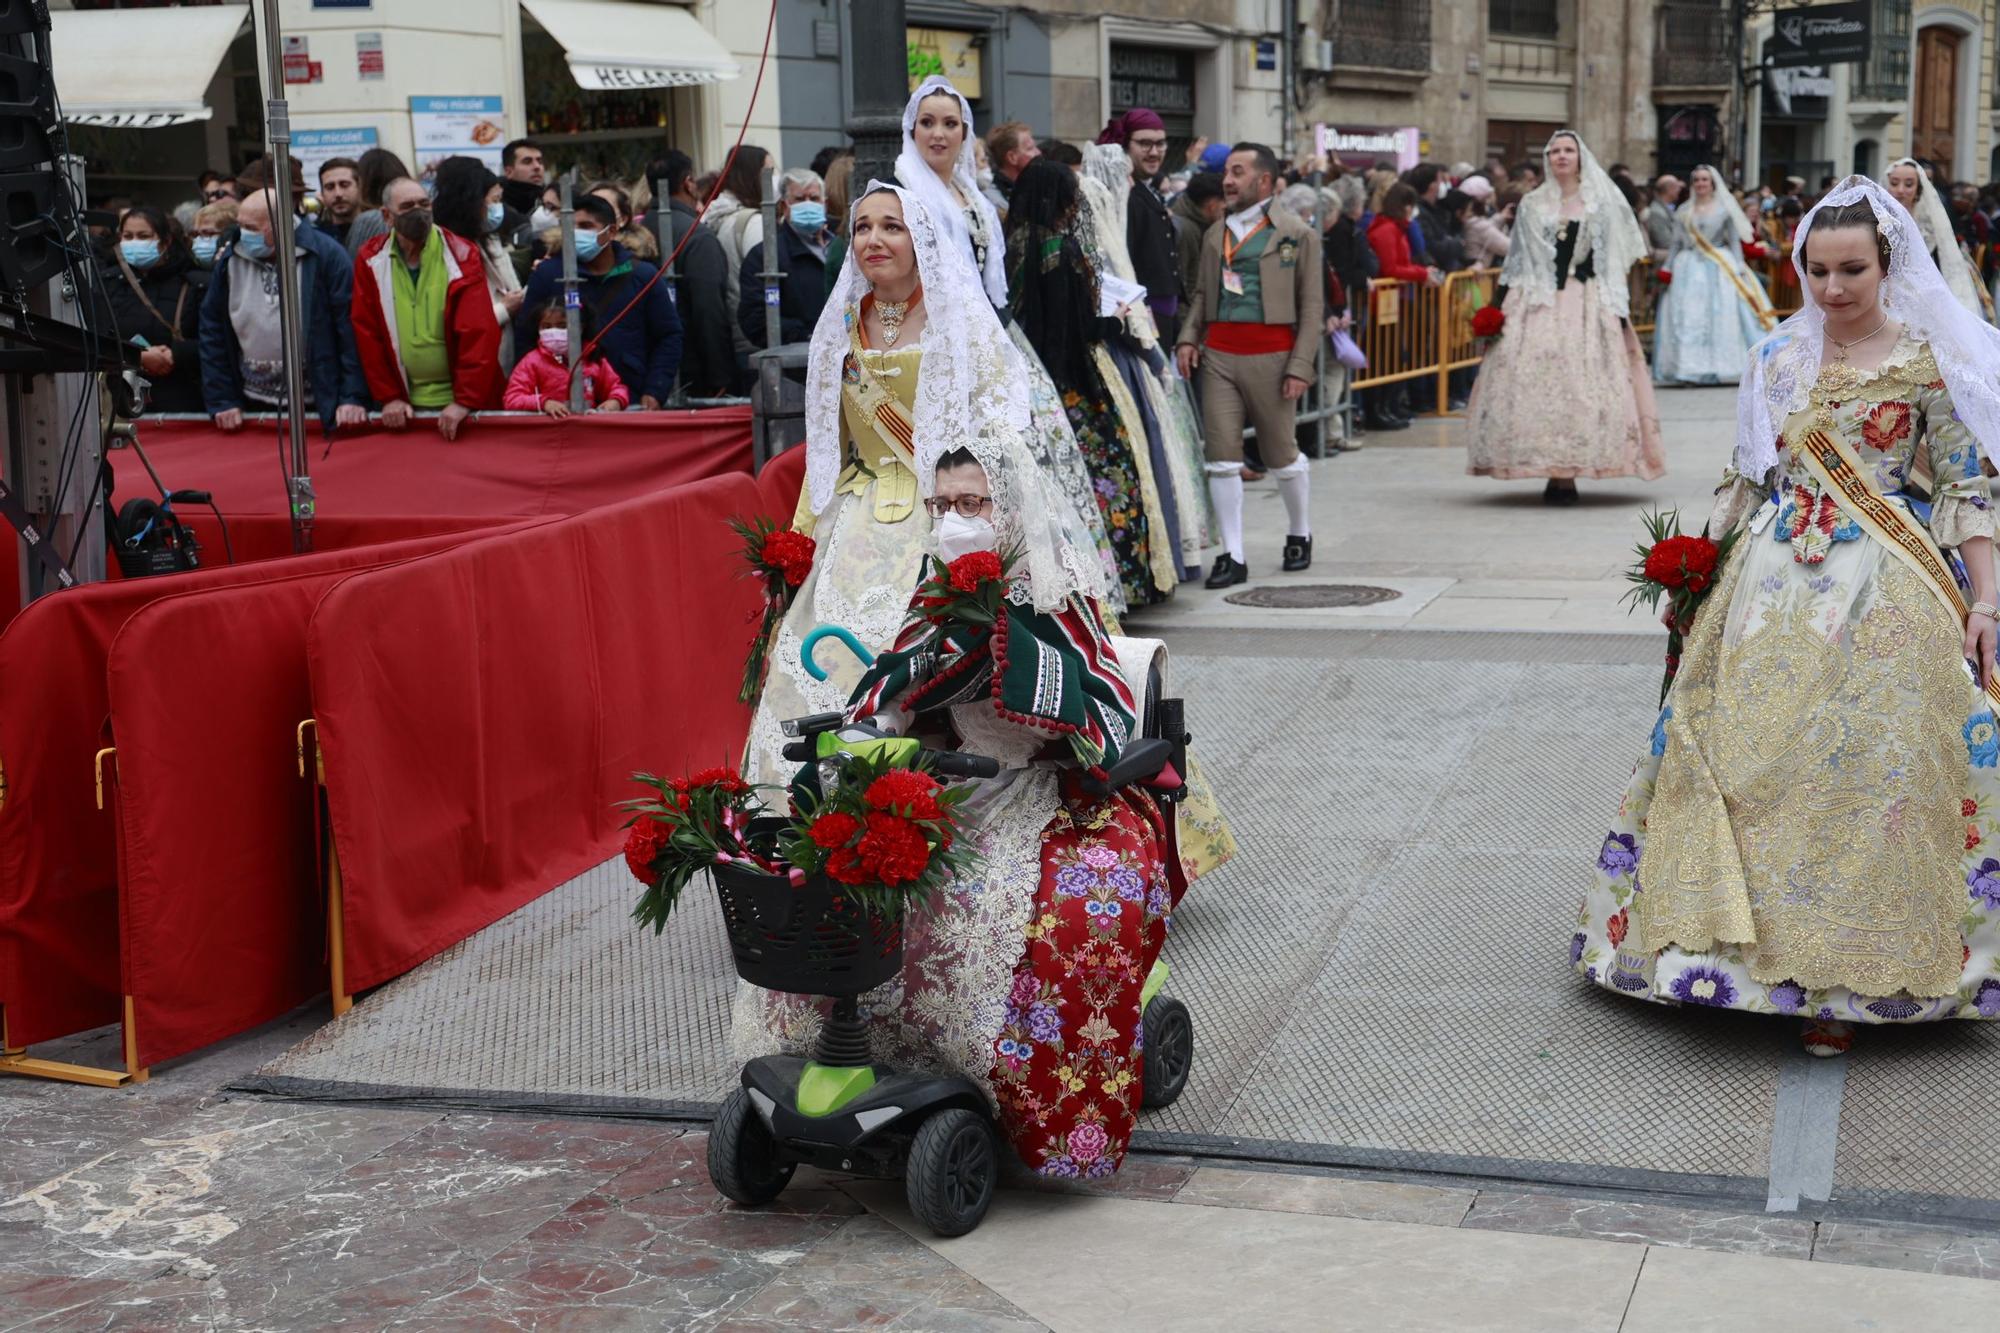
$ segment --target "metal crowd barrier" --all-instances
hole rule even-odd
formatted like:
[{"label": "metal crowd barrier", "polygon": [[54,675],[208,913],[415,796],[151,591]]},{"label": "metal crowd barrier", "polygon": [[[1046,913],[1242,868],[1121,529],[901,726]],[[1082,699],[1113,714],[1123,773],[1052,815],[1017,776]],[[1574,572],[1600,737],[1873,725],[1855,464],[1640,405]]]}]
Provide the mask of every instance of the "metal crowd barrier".
[{"label": "metal crowd barrier", "polygon": [[1348,392],[1416,380],[1426,376],[1436,377],[1437,415],[1448,415],[1451,373],[1478,365],[1482,350],[1471,329],[1472,314],[1491,301],[1500,270],[1487,268],[1449,273],[1440,285],[1378,278],[1370,283],[1368,317],[1358,328],[1357,340],[1368,359],[1368,367],[1349,379]]}]

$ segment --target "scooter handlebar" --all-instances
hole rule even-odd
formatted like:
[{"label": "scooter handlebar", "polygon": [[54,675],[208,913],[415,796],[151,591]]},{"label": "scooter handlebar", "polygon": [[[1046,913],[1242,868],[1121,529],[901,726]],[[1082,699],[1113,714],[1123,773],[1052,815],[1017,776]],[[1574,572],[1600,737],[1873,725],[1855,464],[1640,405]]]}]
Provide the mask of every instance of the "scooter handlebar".
[{"label": "scooter handlebar", "polygon": [[1002,770],[998,760],[991,757],[966,753],[933,751],[929,756],[931,769],[940,776],[967,779],[984,779],[997,777]]}]

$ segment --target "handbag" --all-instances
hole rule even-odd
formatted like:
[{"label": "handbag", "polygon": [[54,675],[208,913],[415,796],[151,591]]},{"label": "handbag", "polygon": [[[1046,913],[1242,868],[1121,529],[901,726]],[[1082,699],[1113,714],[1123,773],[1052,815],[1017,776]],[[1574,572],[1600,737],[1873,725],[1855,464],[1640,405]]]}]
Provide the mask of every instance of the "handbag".
[{"label": "handbag", "polygon": [[1360,371],[1367,369],[1368,365],[1367,357],[1346,330],[1336,330],[1330,334],[1332,349],[1335,359],[1351,370]]}]

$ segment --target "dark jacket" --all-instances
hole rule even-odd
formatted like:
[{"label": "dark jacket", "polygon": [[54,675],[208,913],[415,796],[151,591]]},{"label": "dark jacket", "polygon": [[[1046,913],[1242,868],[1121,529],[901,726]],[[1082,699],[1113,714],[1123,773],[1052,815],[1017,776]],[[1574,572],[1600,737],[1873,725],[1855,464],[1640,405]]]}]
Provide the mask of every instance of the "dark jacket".
[{"label": "dark jacket", "polygon": [[1463,242],[1452,228],[1451,221],[1440,204],[1419,199],[1415,220],[1424,240],[1423,256],[1430,265],[1446,272],[1456,271],[1464,266]]},{"label": "dark jacket", "polygon": [[[614,243],[612,267],[601,275],[582,269],[581,300],[590,311],[601,340],[596,350],[610,362],[637,402],[644,395],[664,403],[671,395],[682,354],[683,330],[668,283],[652,281],[659,268],[649,262],[632,259],[622,246]],[[520,312],[513,323],[516,348],[536,346],[538,312],[547,301],[560,299],[561,259],[552,255],[530,274]],[[639,307],[621,319],[619,315],[637,301]]]},{"label": "dark jacket", "polygon": [[714,230],[700,224],[698,210],[681,199],[671,200],[674,243],[681,248],[674,267],[678,310],[684,329],[684,350],[678,376],[690,397],[728,396],[739,388],[728,294],[727,255]]},{"label": "dark jacket", "polygon": [[1134,181],[1128,200],[1127,242],[1136,281],[1147,289],[1149,301],[1157,302],[1180,300],[1184,295],[1178,260],[1175,225],[1167,204],[1146,184]]},{"label": "dark jacket", "polygon": [[[158,263],[144,270],[129,270],[114,257],[104,268],[102,280],[117,340],[130,345],[137,336],[148,346],[170,348],[175,369],[164,379],[152,380],[149,400],[152,411],[201,413],[204,409],[200,356],[200,335],[208,272],[196,267],[185,248],[165,254]],[[136,280],[145,300],[132,289]]]},{"label": "dark jacket", "polygon": [[[307,359],[306,378],[324,428],[331,432],[337,407],[343,404],[367,405],[367,396],[350,314],[354,272],[346,249],[308,224],[294,231],[300,254],[301,330]],[[232,264],[236,242],[234,238],[219,249],[202,310],[200,354],[204,407],[211,414],[248,407],[243,394],[240,350],[229,313]]]},{"label": "dark jacket", "polygon": [[1203,238],[1209,224],[1204,218],[1200,206],[1189,200],[1184,192],[1176,197],[1171,209],[1176,232],[1176,262],[1181,291],[1184,298],[1193,292],[1198,281]]},{"label": "dark jacket", "polygon": [[1327,268],[1340,285],[1344,301],[1339,306],[1329,305],[1328,314],[1352,313],[1366,314],[1368,285],[1381,269],[1376,254],[1356,220],[1343,214],[1335,219],[1325,232],[1325,252]]},{"label": "dark jacket", "polygon": [[[784,275],[779,281],[781,341],[788,344],[808,340],[828,296],[828,264],[786,223],[778,227],[780,251],[779,267]],[[761,243],[747,251],[740,273],[739,324],[746,336],[758,348],[766,347],[765,292],[763,273],[765,246]]]}]

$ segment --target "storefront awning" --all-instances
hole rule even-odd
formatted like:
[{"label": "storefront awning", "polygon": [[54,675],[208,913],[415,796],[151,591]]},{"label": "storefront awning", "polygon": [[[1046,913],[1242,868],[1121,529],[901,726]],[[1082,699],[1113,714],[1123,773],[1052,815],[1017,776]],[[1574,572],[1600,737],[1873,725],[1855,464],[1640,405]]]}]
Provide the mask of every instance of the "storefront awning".
[{"label": "storefront awning", "polygon": [[51,56],[64,120],[74,124],[151,128],[209,119],[206,93],[226,53],[249,18],[246,4],[201,7],[52,12]]},{"label": "storefront awning", "polygon": [[521,0],[525,9],[563,46],[572,74],[580,88],[598,90],[661,88],[716,82],[740,77],[742,69],[716,37],[704,28],[689,10],[671,4],[633,3],[622,0]]}]

